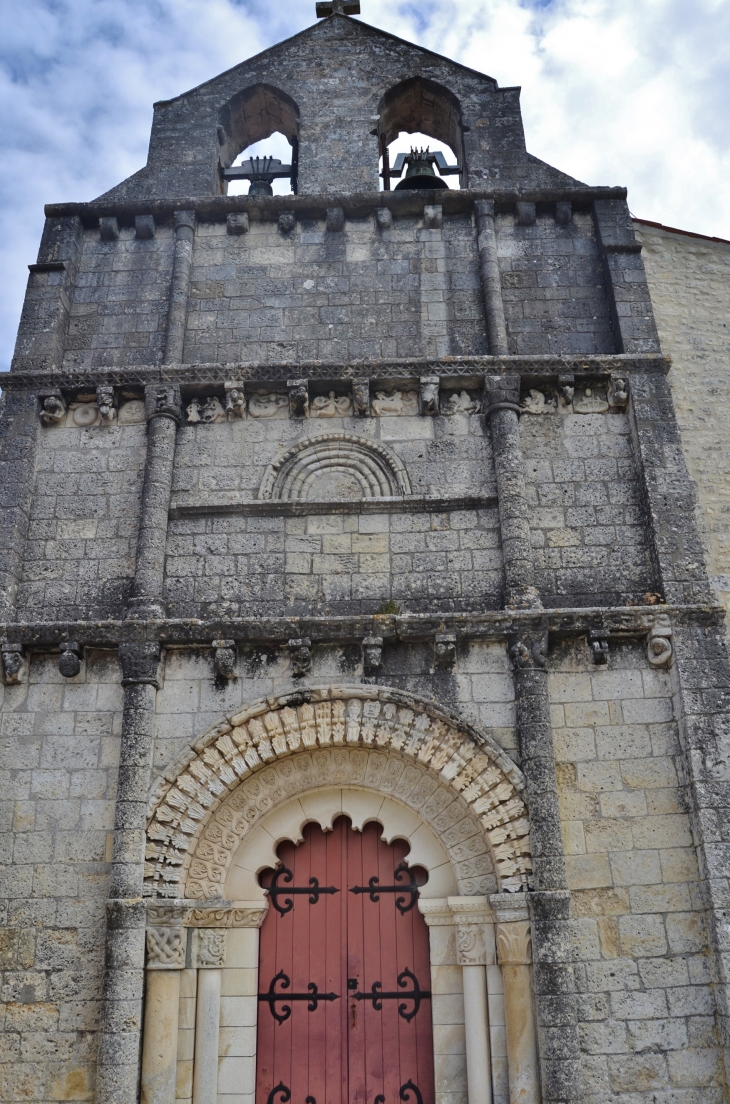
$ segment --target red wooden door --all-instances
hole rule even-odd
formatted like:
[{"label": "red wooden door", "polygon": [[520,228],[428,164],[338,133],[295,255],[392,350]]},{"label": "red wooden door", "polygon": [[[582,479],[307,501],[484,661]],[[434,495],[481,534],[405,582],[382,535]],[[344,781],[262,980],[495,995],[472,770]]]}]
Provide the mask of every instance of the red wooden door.
[{"label": "red wooden door", "polygon": [[280,866],[263,878],[272,902],[261,930],[257,1046],[257,1104],[415,1104],[434,1104],[434,1083],[428,930],[417,906],[418,886],[403,860],[409,848],[399,841],[387,846],[380,838],[382,829],[373,823],[356,833],[342,816],[329,834],[310,824],[301,845],[283,844],[279,849]]}]

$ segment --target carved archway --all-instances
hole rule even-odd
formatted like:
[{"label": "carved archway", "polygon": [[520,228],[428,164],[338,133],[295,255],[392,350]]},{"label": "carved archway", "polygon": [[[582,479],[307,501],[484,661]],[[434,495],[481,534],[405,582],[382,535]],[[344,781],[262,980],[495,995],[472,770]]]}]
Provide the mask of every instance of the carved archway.
[{"label": "carved archway", "polygon": [[221,899],[232,860],[243,838],[274,808],[299,794],[325,787],[353,787],[377,791],[414,810],[431,827],[449,855],[462,893],[482,892],[475,886],[481,876],[470,863],[489,853],[499,891],[514,892],[527,887],[530,872],[529,823],[521,792],[525,784],[520,771],[488,735],[449,715],[437,705],[390,688],[359,686],[302,691],[252,704],[201,736],[188,756],[159,781],[152,796],[147,837],[146,892],[149,896]]},{"label": "carved archway", "polygon": [[368,438],[346,433],[329,433],[303,439],[280,455],[267,469],[259,490],[260,500],[306,500],[310,498],[327,498],[326,487],[333,478],[335,490],[338,481],[347,483],[339,497],[356,497],[367,498],[406,495],[412,493],[405,465],[394,452],[380,442]]}]

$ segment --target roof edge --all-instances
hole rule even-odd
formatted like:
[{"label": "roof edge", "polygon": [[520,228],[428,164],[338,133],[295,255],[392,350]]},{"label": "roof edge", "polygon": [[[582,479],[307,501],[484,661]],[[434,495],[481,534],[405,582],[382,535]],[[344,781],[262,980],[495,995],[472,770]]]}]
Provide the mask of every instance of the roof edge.
[{"label": "roof edge", "polygon": [[660,223],[632,216],[632,222],[641,224],[662,230],[668,233],[709,241],[720,244],[726,244],[730,245],[730,240],[698,233],[664,225]]}]

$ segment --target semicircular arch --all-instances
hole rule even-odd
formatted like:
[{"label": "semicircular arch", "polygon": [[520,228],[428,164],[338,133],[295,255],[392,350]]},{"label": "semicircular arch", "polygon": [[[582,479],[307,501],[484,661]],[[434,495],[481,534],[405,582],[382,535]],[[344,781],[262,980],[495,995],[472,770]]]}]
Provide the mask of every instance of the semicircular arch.
[{"label": "semicircular arch", "polygon": [[[233,856],[244,835],[271,809],[298,794],[326,786],[355,786],[379,791],[418,811],[438,835],[455,867],[469,859],[468,847],[490,855],[499,891],[515,892],[527,887],[531,870],[528,813],[523,799],[524,779],[518,768],[488,734],[454,717],[436,704],[388,687],[357,686],[298,691],[248,706],[204,734],[185,757],[157,783],[151,795],[146,847],[145,892],[148,896],[221,899]],[[456,881],[472,878],[464,867]],[[433,800],[432,816],[424,811]]]},{"label": "semicircular arch", "polygon": [[280,454],[269,466],[260,485],[259,500],[308,500],[311,496],[320,497],[323,476],[330,474],[349,476],[353,486],[358,487],[362,498],[388,497],[411,494],[410,481],[404,464],[395,452],[380,442],[361,436],[342,432],[321,434],[303,439]]}]

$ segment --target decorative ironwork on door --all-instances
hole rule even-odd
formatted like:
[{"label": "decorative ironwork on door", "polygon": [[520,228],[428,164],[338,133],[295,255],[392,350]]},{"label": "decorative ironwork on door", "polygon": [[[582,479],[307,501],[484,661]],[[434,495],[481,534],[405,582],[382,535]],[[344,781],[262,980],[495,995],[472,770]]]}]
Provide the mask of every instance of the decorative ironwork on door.
[{"label": "decorative ironwork on door", "polygon": [[373,823],[358,834],[343,816],[327,834],[314,824],[306,828],[302,845],[284,844],[279,849],[280,866],[262,879],[273,903],[261,931],[258,1003],[256,1104],[425,1104],[434,1104],[433,1054],[428,930],[417,907],[418,882],[406,863],[407,845],[398,840],[389,846],[380,839],[382,829]]}]

